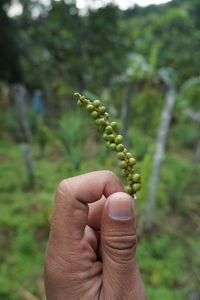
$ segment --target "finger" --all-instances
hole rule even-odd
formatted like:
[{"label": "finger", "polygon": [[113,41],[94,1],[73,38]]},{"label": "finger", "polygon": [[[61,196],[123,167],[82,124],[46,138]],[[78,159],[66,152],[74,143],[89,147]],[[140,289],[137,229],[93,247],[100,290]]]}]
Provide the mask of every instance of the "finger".
[{"label": "finger", "polygon": [[100,230],[101,228],[101,221],[103,208],[105,203],[106,199],[103,195],[101,198],[101,199],[96,202],[92,203],[89,204],[89,210],[88,221],[88,225],[94,229],[95,230]]},{"label": "finger", "polygon": [[[101,235],[103,267],[103,282],[105,282],[104,297],[111,299],[138,299],[136,296],[138,291],[143,289],[135,258],[135,250],[137,241],[135,217],[134,218],[133,198],[129,195],[125,193],[113,193],[107,200],[104,207],[102,218],[101,231]],[[141,297],[140,299],[146,299]]]},{"label": "finger", "polygon": [[96,201],[100,199],[103,195],[106,197],[115,192],[123,190],[123,187],[119,180],[112,172],[108,171],[97,171],[64,180],[60,183],[57,190],[56,199],[51,225],[50,240],[54,242],[55,244],[59,243],[59,245],[70,241],[69,245],[74,241],[78,241],[82,238],[84,234],[84,230],[87,224],[88,220],[88,204]]}]

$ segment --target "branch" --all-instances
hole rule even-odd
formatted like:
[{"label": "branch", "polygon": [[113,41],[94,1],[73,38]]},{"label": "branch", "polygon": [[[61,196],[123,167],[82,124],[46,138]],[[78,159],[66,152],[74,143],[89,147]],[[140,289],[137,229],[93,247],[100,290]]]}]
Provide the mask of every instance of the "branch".
[{"label": "branch", "polygon": [[200,123],[200,113],[198,112],[196,112],[191,109],[186,109],[184,112],[185,115],[189,117],[193,120],[199,123]]}]

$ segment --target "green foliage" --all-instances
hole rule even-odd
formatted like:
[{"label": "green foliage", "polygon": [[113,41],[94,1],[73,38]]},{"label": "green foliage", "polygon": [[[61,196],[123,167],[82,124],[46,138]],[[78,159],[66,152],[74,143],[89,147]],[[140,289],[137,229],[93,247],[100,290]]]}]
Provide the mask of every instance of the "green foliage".
[{"label": "green foliage", "polygon": [[37,129],[36,135],[36,139],[40,147],[40,151],[41,157],[44,154],[47,144],[53,141],[53,137],[49,129],[45,124],[41,123],[42,124],[38,124]]},{"label": "green foliage", "polygon": [[144,157],[148,150],[148,148],[151,142],[151,138],[150,138],[141,131],[136,128],[132,128],[134,127],[130,128],[129,132],[130,148],[133,149],[134,149],[134,154],[139,160],[144,158],[142,157]]},{"label": "green foliage", "polygon": [[74,111],[70,110],[63,114],[62,116],[59,120],[58,123],[59,127],[58,132],[58,136],[61,140],[67,152],[68,157],[69,161],[69,164],[72,164],[72,168],[78,169],[80,166],[82,160],[84,160],[87,134],[88,125],[89,125],[85,117],[81,113],[78,109]]},{"label": "green foliage", "polygon": [[[185,117],[180,118],[180,121],[176,124],[173,127],[171,131],[172,134],[171,135],[169,141],[171,147],[177,150],[180,149],[191,149],[191,150],[195,149],[197,141],[198,135],[198,127],[196,123],[195,125],[195,122],[189,119],[184,116]],[[179,140],[179,141],[178,145],[177,143],[177,136]],[[184,131],[183,129],[184,126]]]},{"label": "green foliage", "polygon": [[140,167],[141,171],[142,181],[143,187],[139,195],[139,197],[140,201],[145,202],[148,200],[149,187],[150,177],[152,165],[152,160],[153,152],[152,150],[148,151],[148,148],[144,156]]},{"label": "green foliage", "polygon": [[192,172],[192,168],[190,164],[186,161],[183,160],[176,156],[168,154],[165,160],[165,162],[162,171],[162,175],[161,175],[169,198],[172,206],[176,206],[181,204],[183,193],[187,193],[188,185],[190,181],[191,176]]}]

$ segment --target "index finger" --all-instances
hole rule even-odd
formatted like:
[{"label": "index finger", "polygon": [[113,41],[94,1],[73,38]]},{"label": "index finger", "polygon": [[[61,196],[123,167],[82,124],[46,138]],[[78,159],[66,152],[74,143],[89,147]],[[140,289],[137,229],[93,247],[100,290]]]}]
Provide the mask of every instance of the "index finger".
[{"label": "index finger", "polygon": [[56,200],[53,213],[51,227],[50,238],[59,243],[66,243],[67,239],[73,241],[81,240],[83,236],[85,227],[86,227],[88,219],[88,204],[99,200],[103,194],[106,198],[113,193],[123,191],[123,186],[118,177],[109,171],[97,171],[63,180],[59,185],[57,191],[56,196]]}]

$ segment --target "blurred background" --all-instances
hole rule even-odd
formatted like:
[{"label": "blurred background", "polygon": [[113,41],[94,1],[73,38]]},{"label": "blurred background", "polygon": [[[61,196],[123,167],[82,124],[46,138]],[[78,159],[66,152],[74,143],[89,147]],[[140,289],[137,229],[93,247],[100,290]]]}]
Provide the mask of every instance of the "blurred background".
[{"label": "blurred background", "polygon": [[124,135],[125,143],[137,159],[137,170],[142,176],[142,189],[138,194],[138,200],[136,205],[140,242],[137,253],[139,263],[149,300],[163,300],[182,299],[195,300],[200,299],[200,150],[200,0],[147,1],[143,0],[110,2],[105,0],[90,1],[50,0],[1,0],[0,5],[0,212],[0,300],[44,300],[43,275],[43,261],[55,191],[58,182],[64,178],[95,170],[108,169],[120,176],[115,156],[105,149],[101,137],[86,112],[77,107],[73,92],[81,92],[91,100],[99,99],[107,106],[111,119],[119,123],[119,132]]}]

